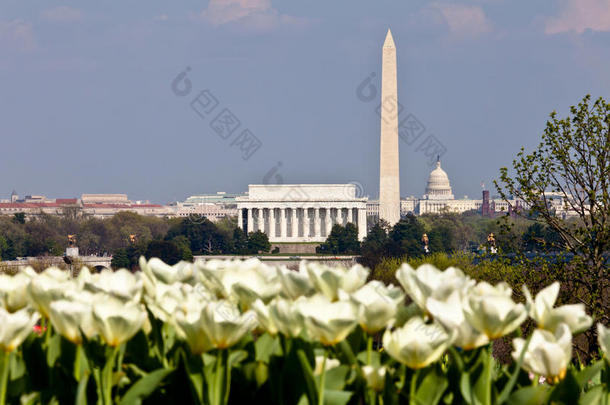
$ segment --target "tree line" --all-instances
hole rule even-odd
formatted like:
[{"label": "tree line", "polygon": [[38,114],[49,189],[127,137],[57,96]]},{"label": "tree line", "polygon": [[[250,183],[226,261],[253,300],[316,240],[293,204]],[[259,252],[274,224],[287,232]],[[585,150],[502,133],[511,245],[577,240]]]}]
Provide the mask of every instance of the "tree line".
[{"label": "tree line", "polygon": [[237,226],[236,218],[226,218],[214,223],[203,217],[187,218],[159,218],[143,216],[129,212],[121,212],[107,219],[43,215],[27,220],[21,212],[11,216],[0,216],[0,256],[2,260],[14,260],[19,257],[62,256],[69,245],[68,235],[73,235],[76,240],[80,255],[112,255],[117,267],[134,267],[140,255],[161,257],[167,262],[174,263],[180,260],[192,260],[193,255],[220,254],[255,254],[268,252],[271,246],[266,235],[260,231],[247,234]]}]

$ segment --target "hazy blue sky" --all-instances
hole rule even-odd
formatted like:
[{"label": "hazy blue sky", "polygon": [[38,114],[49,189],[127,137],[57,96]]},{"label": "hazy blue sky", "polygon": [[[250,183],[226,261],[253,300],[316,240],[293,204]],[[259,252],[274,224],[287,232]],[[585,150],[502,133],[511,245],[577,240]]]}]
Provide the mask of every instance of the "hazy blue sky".
[{"label": "hazy blue sky", "polygon": [[[0,129],[1,133],[0,196],[6,198],[14,188],[21,194],[44,194],[51,197],[76,197],[83,193],[107,192],[128,193],[131,198],[167,203],[197,193],[221,191],[246,191],[247,184],[265,181],[289,183],[328,183],[359,182],[370,197],[378,195],[379,145],[379,94],[370,102],[371,88],[358,92],[358,86],[372,73],[380,72],[381,46],[389,26],[397,45],[400,119],[411,114],[426,128],[421,137],[400,143],[401,195],[422,195],[430,168],[422,142],[436,138],[446,150],[441,161],[450,178],[456,197],[480,195],[482,181],[489,185],[501,166],[509,165],[521,146],[531,148],[539,139],[549,113],[555,109],[564,114],[587,93],[610,98],[610,0],[516,1],[501,0],[423,1],[286,0],[136,1],[97,1],[3,0],[0,4]],[[210,122],[227,107],[241,123],[234,133],[216,133]],[[190,93],[181,97],[172,90],[172,80],[189,66]],[[263,144],[245,161],[241,147],[247,149],[250,133]],[[197,96],[199,110],[212,110],[202,118],[190,107]],[[187,93],[182,80],[176,92]],[[370,84],[379,86],[378,73]],[[281,161],[279,172],[269,171]]]}]

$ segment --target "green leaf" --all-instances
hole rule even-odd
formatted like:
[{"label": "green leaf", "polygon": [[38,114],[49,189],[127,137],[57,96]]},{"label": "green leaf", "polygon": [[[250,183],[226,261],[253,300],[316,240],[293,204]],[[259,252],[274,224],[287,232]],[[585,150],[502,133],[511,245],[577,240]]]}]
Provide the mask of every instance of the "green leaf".
[{"label": "green leaf", "polygon": [[77,390],[75,402],[75,405],[87,405],[87,386],[90,374],[87,372],[85,373],[84,373],[78,385]]},{"label": "green leaf", "polygon": [[162,368],[154,371],[137,381],[127,392],[120,401],[119,405],[137,405],[141,404],[143,399],[147,397],[156,390],[166,376],[171,373],[173,369]]},{"label": "green leaf", "polygon": [[449,384],[448,380],[442,373],[438,367],[429,367],[420,371],[420,375],[418,379],[418,385],[416,389],[415,400],[417,404],[425,405],[434,405],[439,403],[443,396]]},{"label": "green leaf", "polygon": [[530,386],[522,388],[516,391],[508,398],[507,403],[509,405],[536,405],[544,403],[547,401],[549,395],[549,391],[548,387],[541,385],[537,386]]},{"label": "green leaf", "polygon": [[350,370],[349,366],[345,365],[339,366],[326,371],[325,376],[325,389],[330,390],[342,390],[346,383],[346,379],[348,374]]},{"label": "green leaf", "polygon": [[466,372],[464,372],[460,377],[460,391],[464,400],[465,400],[467,404],[473,404],[473,396],[472,389],[470,381],[470,374]]},{"label": "green leaf", "polygon": [[324,390],[324,405],[346,405],[349,401],[353,393],[348,391],[332,390]]},{"label": "green leaf", "polygon": [[256,340],[255,345],[255,358],[257,361],[261,361],[268,364],[270,360],[271,355],[275,352],[278,347],[279,341],[277,338],[265,333]]},{"label": "green leaf", "polygon": [[61,335],[55,334],[49,339],[48,344],[46,348],[46,356],[47,364],[51,369],[55,364],[55,363],[61,354]]},{"label": "green leaf", "polygon": [[578,403],[581,405],[605,405],[610,404],[610,393],[604,390],[604,387],[601,385],[596,386],[584,395],[582,395]]},{"label": "green leaf", "polygon": [[576,379],[581,390],[585,388],[590,380],[593,380],[596,375],[601,372],[604,366],[604,362],[605,361],[601,360],[587,367],[580,371],[576,375]]},{"label": "green leaf", "polygon": [[579,399],[581,390],[572,370],[569,370],[566,375],[566,376],[560,383],[555,386],[551,392],[550,401],[559,403],[568,404],[576,404]]},{"label": "green leaf", "polygon": [[[371,365],[376,366],[374,367],[379,367],[381,363],[381,357],[379,352],[375,350],[374,349],[371,353]],[[362,364],[366,364],[367,362],[367,352],[366,350],[359,353],[358,352],[357,358]]]},{"label": "green leaf", "polygon": [[306,384],[306,393],[310,404],[316,404],[318,396],[318,391],[316,387],[316,381],[308,359],[303,349],[298,349],[297,353],[301,366],[305,380]]}]

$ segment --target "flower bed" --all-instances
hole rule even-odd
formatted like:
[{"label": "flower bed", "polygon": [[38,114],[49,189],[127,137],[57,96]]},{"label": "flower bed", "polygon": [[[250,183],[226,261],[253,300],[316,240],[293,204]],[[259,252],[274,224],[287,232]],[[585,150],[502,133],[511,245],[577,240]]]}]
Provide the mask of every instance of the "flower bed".
[{"label": "flower bed", "polygon": [[[553,283],[533,298],[525,286],[526,305],[512,301],[512,290],[505,284],[477,283],[455,268],[440,271],[429,264],[415,270],[405,263],[395,274],[402,288],[367,280],[370,270],[358,265],[348,269],[302,262],[298,271],[268,266],[256,260],[185,263],[169,266],[157,259],[140,260],[141,273],[106,270],[93,275],[84,267],[76,278],[54,267],[37,274],[30,269],[12,276],[0,275],[0,405],[16,402],[31,404],[65,403],[96,404],[175,403],[220,404],[234,403],[297,404],[416,404],[457,403],[479,404],[564,402],[593,404],[609,400],[609,364],[603,360],[579,368],[571,365],[573,336],[593,325],[582,304],[554,307],[560,284]],[[513,335],[513,365],[501,366],[491,357],[492,340]],[[520,336],[520,325],[529,315],[539,327],[528,337]],[[610,332],[598,324],[599,343],[606,353],[610,345]],[[404,305],[407,294],[413,303]]]}]

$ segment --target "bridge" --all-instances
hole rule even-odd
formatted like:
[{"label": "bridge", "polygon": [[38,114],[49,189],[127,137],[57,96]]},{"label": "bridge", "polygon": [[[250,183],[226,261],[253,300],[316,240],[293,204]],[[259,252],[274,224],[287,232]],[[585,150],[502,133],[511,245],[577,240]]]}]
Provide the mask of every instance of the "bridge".
[{"label": "bridge", "polygon": [[[17,260],[0,262],[0,266],[5,266],[19,268],[26,267],[33,264],[31,262],[43,262],[51,266],[56,266],[66,264],[70,264],[65,261],[63,256],[44,256],[40,257],[30,257],[20,258]],[[92,269],[100,270],[104,268],[109,268],[112,260],[112,256],[78,256],[76,257],[70,257],[72,264],[79,266],[86,266]]]},{"label": "bridge", "polygon": [[[265,263],[271,265],[284,265],[293,269],[297,268],[300,261],[304,260],[332,266],[344,266],[349,267],[357,263],[359,256],[349,255],[337,255],[335,256],[325,255],[223,255],[198,255],[193,258],[194,261],[201,260],[210,260],[214,259],[227,260],[256,258]],[[26,267],[36,261],[45,263],[51,266],[66,264],[63,256],[45,256],[43,257],[28,257],[17,260],[0,262],[0,266],[5,266],[17,268]],[[86,266],[92,269],[100,270],[104,268],[109,268],[111,264],[112,256],[78,256],[76,257],[71,257],[72,263],[77,266]]]}]

